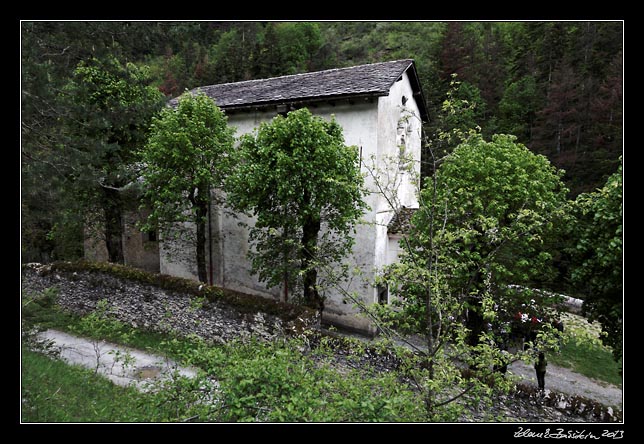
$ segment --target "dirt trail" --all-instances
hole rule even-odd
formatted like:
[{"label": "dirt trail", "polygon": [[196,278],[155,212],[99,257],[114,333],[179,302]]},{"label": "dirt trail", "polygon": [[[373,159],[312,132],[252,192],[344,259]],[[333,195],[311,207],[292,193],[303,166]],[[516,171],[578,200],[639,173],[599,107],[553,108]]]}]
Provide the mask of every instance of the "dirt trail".
[{"label": "dirt trail", "polygon": [[[147,381],[167,377],[176,369],[183,376],[193,377],[197,374],[196,369],[180,367],[175,363],[165,358],[142,351],[102,341],[98,342],[68,334],[57,330],[49,329],[39,334],[39,339],[43,341],[51,341],[52,345],[59,350],[61,359],[70,364],[78,365],[95,370],[116,384],[124,386],[133,385],[142,390],[146,389]],[[128,360],[123,359],[127,352]]]},{"label": "dirt trail", "polygon": [[[621,388],[607,383],[591,379],[583,375],[574,372],[566,368],[560,367],[549,363],[547,369],[545,380],[545,388],[572,395],[576,395],[595,400],[605,405],[623,409],[623,392]],[[521,377],[523,381],[537,386],[536,375],[534,368],[520,361],[510,364],[508,369],[512,373]]]}]

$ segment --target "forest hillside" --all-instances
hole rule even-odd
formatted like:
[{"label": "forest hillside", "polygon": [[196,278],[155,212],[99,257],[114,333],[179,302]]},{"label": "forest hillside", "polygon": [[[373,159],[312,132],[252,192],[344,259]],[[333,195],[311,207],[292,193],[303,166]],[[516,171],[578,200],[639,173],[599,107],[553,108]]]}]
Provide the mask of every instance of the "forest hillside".
[{"label": "forest hillside", "polygon": [[[91,60],[120,69],[112,80],[121,104],[136,104],[136,116],[121,124],[115,137],[134,146],[141,143],[151,110],[158,109],[159,101],[145,89],[124,88],[120,82],[154,88],[161,98],[170,98],[196,86],[262,78],[404,58],[415,60],[430,117],[424,131],[430,135],[447,126],[479,127],[484,137],[499,133],[513,134],[534,152],[547,156],[556,167],[563,169],[571,197],[600,188],[617,169],[622,155],[623,99],[623,22],[548,22],[139,22],[25,21],[21,23],[21,181],[23,260],[41,261],[75,258],[82,254],[82,231],[73,205],[92,201],[86,191],[70,193],[71,185],[94,180],[83,165],[96,165],[91,133],[119,112],[118,106],[107,105],[92,114],[74,98],[83,97],[78,77],[97,75],[91,68]],[[442,107],[448,93],[469,111],[451,122]],[[82,119],[87,130],[81,134],[71,131],[65,122]],[[128,159],[110,157],[109,140],[100,161],[127,163]],[[123,188],[121,171],[106,190]],[[92,95],[93,103],[104,103]]]}]

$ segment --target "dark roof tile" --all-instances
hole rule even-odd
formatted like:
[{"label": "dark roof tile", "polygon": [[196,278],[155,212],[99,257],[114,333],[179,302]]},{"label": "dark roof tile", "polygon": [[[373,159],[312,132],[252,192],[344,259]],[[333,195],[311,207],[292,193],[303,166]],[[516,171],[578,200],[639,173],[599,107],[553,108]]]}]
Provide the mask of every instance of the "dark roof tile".
[{"label": "dark roof tile", "polygon": [[[195,88],[191,92],[203,91],[206,95],[213,99],[220,108],[225,109],[245,108],[280,103],[296,102],[357,96],[376,96],[387,95],[391,87],[414,62],[410,59],[385,62],[299,74],[271,78],[205,86]],[[417,86],[418,94],[422,97],[414,70],[412,82]],[[175,106],[179,98],[175,98],[169,101],[169,106]],[[423,111],[425,104],[419,104]]]}]

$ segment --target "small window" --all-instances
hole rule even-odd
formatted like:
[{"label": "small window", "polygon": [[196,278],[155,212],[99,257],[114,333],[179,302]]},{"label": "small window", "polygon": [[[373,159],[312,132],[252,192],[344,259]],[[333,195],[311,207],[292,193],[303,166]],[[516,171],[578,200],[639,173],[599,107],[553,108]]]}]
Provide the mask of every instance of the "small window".
[{"label": "small window", "polygon": [[388,286],[386,285],[380,285],[377,287],[378,299],[378,303],[384,305],[388,304],[389,302],[389,295]]},{"label": "small window", "polygon": [[157,240],[157,234],[156,230],[151,230],[153,231],[146,231],[142,233],[143,241],[144,242],[156,242]]}]

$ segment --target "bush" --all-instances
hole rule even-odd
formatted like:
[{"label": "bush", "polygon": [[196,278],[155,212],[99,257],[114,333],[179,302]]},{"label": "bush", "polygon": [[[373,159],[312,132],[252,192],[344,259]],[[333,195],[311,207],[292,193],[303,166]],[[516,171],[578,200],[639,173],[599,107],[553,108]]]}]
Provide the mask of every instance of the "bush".
[{"label": "bush", "polygon": [[[186,352],[183,359],[204,369],[218,381],[216,400],[208,417],[199,420],[235,422],[369,422],[422,421],[422,409],[417,409],[421,399],[407,386],[400,383],[394,373],[386,373],[369,376],[357,370],[338,371],[323,361],[315,358],[317,352],[310,356],[303,355],[301,351],[308,346],[303,340],[294,338],[269,343],[252,340],[245,342],[233,342],[221,347],[209,347],[204,343]],[[325,356],[325,351],[321,350],[317,356]],[[162,392],[172,393],[171,388]]]}]

